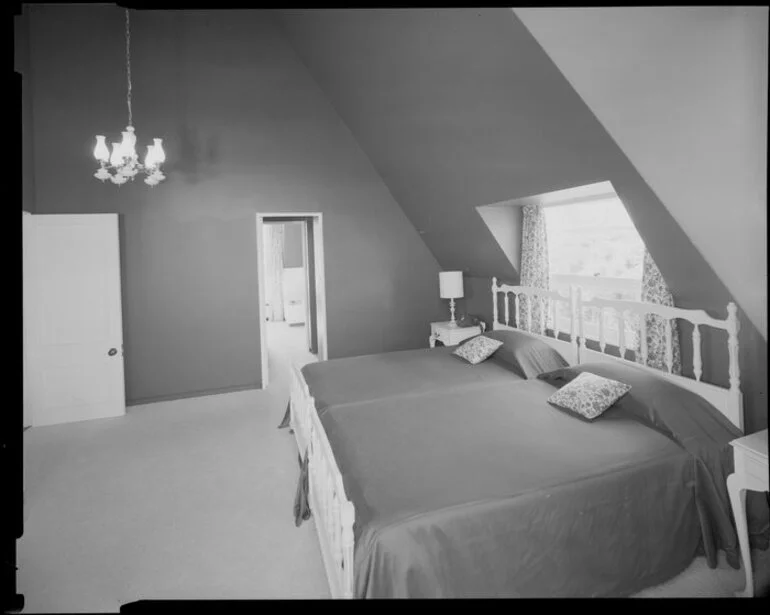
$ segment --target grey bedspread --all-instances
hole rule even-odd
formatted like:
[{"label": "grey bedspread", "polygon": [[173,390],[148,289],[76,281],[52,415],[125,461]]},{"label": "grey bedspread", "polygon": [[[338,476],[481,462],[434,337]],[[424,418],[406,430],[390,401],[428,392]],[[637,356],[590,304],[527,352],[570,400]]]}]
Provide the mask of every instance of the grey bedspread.
[{"label": "grey bedspread", "polygon": [[457,389],[472,385],[520,381],[523,377],[500,364],[490,360],[474,366],[453,355],[454,347],[440,347],[432,349],[421,349],[400,351],[337,359],[329,361],[308,364],[301,369],[319,412],[330,406],[382,399],[398,395],[424,393]]},{"label": "grey bedspread", "polygon": [[702,537],[695,487],[696,467],[693,457],[670,437],[618,412],[590,425],[553,409],[544,400],[555,390],[551,384],[533,380],[456,390],[328,407],[321,418],[344,479],[345,488],[356,509],[355,594],[359,597],[577,596],[624,596],[672,577],[688,565],[697,551]]}]

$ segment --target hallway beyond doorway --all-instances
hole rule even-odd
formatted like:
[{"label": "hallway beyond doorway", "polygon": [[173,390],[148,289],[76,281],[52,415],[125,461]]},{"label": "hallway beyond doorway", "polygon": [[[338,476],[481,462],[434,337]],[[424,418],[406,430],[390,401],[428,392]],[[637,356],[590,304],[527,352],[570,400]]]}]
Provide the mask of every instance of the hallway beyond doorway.
[{"label": "hallway beyond doorway", "polygon": [[264,323],[267,339],[269,370],[275,370],[284,369],[292,363],[299,366],[318,361],[318,357],[308,351],[306,343],[307,337],[305,325],[290,325],[285,321],[269,321]]},{"label": "hallway beyond doorway", "polygon": [[[256,215],[256,225],[259,297],[259,319],[261,347],[261,388],[267,388],[269,384],[270,350],[274,353],[286,345],[293,346],[299,332],[305,332],[305,341],[299,350],[301,357],[313,352],[320,361],[327,359],[325,276],[324,271],[323,226],[321,213],[260,214]],[[271,343],[268,326],[273,321],[285,321],[285,325],[304,325],[295,330],[287,328],[272,328],[278,332],[278,339],[284,341],[277,345]],[[286,231],[300,229],[300,250],[289,250],[285,239],[295,237],[289,243],[296,244],[297,233]],[[301,251],[301,266],[286,267],[286,264],[299,265],[297,253]]]}]

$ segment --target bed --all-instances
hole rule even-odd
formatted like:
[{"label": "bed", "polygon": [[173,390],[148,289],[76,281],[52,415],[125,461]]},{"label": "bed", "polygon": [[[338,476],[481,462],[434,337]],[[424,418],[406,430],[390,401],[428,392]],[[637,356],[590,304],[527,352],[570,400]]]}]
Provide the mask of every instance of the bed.
[{"label": "bed", "polygon": [[[727,390],[700,381],[700,344],[695,344],[696,379],[690,380],[670,372],[655,371],[606,354],[603,333],[599,351],[589,351],[582,336],[574,360],[561,375],[588,370],[630,379],[635,401],[595,423],[585,424],[550,407],[545,401],[556,388],[553,379],[501,379],[447,391],[429,390],[330,404],[317,411],[304,382],[292,390],[292,418],[303,417],[306,438],[304,474],[332,597],[614,596],[628,594],[671,577],[686,566],[701,548],[713,562],[718,548],[737,551],[723,482],[730,462],[727,443],[740,433],[742,415],[737,357],[737,318],[732,304],[724,321],[703,312],[628,302],[586,301],[577,290],[570,297],[572,318],[570,348],[587,309],[615,310],[621,320],[630,312],[686,319],[694,323],[694,342],[702,325],[727,330],[731,380]],[[499,284],[493,279],[494,329],[516,329],[518,309],[509,310],[509,296],[548,301],[531,290]],[[504,323],[499,323],[498,294],[504,296]]]},{"label": "bed", "polygon": [[665,436],[621,415],[591,425],[542,406],[554,388],[543,380],[422,396],[407,403],[397,398],[331,408],[321,420],[357,518],[354,525],[353,596],[363,598],[544,597],[614,596],[629,594],[673,576],[689,564],[698,547],[700,532],[691,489],[670,487],[691,481],[689,455]]},{"label": "bed", "polygon": [[510,311],[506,300],[505,322],[500,322],[497,313],[494,317],[492,331],[514,331],[532,341],[521,355],[500,360],[497,355],[491,360],[475,366],[465,363],[452,356],[453,347],[428,348],[366,355],[308,364],[302,367],[293,364],[289,408],[281,426],[290,426],[294,433],[301,456],[307,447],[311,415],[321,415],[331,406],[354,404],[390,397],[460,389],[521,380],[531,376],[539,368],[577,363],[577,338],[574,327],[559,338],[559,331],[554,331],[550,337],[544,329],[539,333],[523,332],[516,324],[518,297],[525,294],[551,306],[566,305],[570,314],[574,309],[574,297],[572,293],[566,296],[557,292],[518,286],[509,286],[505,292],[513,298],[514,310]]}]

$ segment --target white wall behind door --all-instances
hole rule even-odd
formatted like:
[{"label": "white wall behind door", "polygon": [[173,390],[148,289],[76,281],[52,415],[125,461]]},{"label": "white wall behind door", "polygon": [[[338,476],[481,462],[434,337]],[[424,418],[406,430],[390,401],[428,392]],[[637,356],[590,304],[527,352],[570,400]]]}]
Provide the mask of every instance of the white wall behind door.
[{"label": "white wall behind door", "polygon": [[306,277],[304,267],[292,267],[283,269],[283,296],[285,320],[291,325],[305,323],[306,317]]}]

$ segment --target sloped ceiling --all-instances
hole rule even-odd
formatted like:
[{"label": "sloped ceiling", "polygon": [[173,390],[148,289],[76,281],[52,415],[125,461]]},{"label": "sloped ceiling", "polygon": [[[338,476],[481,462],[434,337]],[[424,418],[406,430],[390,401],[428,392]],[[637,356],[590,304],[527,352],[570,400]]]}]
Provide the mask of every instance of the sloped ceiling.
[{"label": "sloped ceiling", "polygon": [[[280,11],[280,17],[288,37],[376,168],[443,268],[464,270],[471,275],[517,278],[518,274],[492,237],[474,207],[600,179],[601,171],[584,151],[596,148],[596,130],[585,131],[583,124],[594,121],[589,112],[578,118],[567,110],[577,97],[519,21],[509,10],[389,10]],[[542,78],[549,72],[559,79]]]},{"label": "sloped ceiling", "polygon": [[521,233],[523,208],[510,202],[476,207],[477,211],[502,250],[517,272],[520,268],[521,252]]},{"label": "sloped ceiling", "polygon": [[468,275],[518,282],[518,273],[490,232],[475,207],[602,181],[611,181],[669,284],[679,305],[724,311],[729,295],[682,229],[532,35],[510,8],[488,9],[281,10],[276,14],[291,44],[336,109],[442,267],[465,270]]},{"label": "sloped ceiling", "polygon": [[645,179],[763,335],[767,339],[766,303],[767,299],[767,206],[766,195],[768,7],[527,8],[513,9]]},{"label": "sloped ceiling", "polygon": [[[489,277],[496,276],[506,282],[518,282],[518,273],[476,208],[598,182],[610,181],[669,285],[679,307],[699,308],[724,318],[727,302],[735,299],[679,223],[532,34],[510,8],[488,9],[280,10],[275,14],[292,46],[349,129],[442,268],[465,270],[469,277],[468,307],[480,314],[489,307]],[[741,324],[742,386],[749,430],[767,427],[767,344],[738,301]],[[704,364],[704,380],[726,385],[725,345],[715,338],[707,344],[715,352]],[[698,209],[698,217],[721,214],[732,209],[730,201],[715,209]],[[689,111],[671,107],[672,123]],[[664,140],[658,154],[666,153]]]}]

